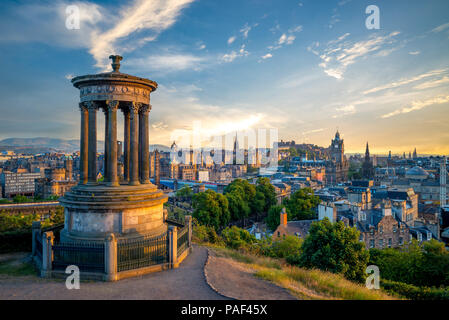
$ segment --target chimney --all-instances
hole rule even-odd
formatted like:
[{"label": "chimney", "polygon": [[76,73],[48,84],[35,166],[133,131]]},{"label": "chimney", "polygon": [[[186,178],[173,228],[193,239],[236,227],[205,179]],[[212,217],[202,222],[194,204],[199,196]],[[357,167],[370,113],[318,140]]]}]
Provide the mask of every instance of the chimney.
[{"label": "chimney", "polygon": [[285,208],[286,207],[282,208],[280,215],[280,225],[286,226],[287,224],[287,213]]}]

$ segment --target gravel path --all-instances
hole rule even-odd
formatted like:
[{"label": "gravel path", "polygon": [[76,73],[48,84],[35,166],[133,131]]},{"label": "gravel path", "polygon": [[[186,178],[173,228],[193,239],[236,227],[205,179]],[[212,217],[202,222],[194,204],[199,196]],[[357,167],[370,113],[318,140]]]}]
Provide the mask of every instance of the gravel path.
[{"label": "gravel path", "polygon": [[79,290],[68,290],[65,286],[65,280],[42,279],[36,276],[13,277],[0,275],[0,300],[9,299],[51,300],[62,299],[97,299],[106,300],[121,299],[176,300],[216,300],[225,298],[212,290],[205,280],[204,271],[204,265],[207,258],[207,248],[195,246],[193,251],[181,264],[179,268],[154,273],[135,278],[131,278],[115,282],[81,282]]},{"label": "gravel path", "polygon": [[255,271],[244,264],[240,263],[228,258],[218,257],[214,254],[213,250],[209,250],[209,256],[205,268],[205,273],[207,281],[214,290],[227,297],[240,300],[297,300],[288,291],[272,283],[255,277],[254,274]]}]

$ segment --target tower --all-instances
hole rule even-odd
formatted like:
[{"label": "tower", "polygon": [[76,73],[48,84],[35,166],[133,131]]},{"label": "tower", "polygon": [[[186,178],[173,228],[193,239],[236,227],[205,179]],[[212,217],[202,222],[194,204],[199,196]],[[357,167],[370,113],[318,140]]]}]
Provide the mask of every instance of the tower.
[{"label": "tower", "polygon": [[446,167],[446,157],[443,157],[443,159],[440,165],[440,207],[446,206],[447,202],[447,200],[446,179],[447,174]]},{"label": "tower", "polygon": [[417,159],[417,153],[416,146],[413,153],[413,159]]},{"label": "tower", "polygon": [[374,175],[374,172],[373,163],[371,162],[369,148],[368,141],[366,145],[365,157],[364,162],[362,166],[362,175],[364,179],[372,179]]}]

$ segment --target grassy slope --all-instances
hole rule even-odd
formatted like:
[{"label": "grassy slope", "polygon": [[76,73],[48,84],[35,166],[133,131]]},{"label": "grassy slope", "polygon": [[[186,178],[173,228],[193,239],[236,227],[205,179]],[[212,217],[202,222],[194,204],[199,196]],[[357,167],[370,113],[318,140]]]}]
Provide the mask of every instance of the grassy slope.
[{"label": "grassy slope", "polygon": [[366,300],[388,300],[397,298],[390,296],[381,290],[370,290],[359,284],[346,280],[343,276],[318,270],[308,270],[288,265],[281,260],[262,257],[252,255],[225,248],[213,247],[218,256],[226,257],[248,265],[250,267],[255,270],[255,276],[272,282],[288,290],[299,299],[323,299]]}]

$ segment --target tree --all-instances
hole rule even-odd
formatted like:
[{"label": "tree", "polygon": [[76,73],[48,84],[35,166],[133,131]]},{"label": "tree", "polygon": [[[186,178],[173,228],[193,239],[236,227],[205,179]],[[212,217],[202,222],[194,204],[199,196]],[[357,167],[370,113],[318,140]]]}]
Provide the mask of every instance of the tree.
[{"label": "tree", "polygon": [[298,154],[298,150],[296,148],[292,147],[290,147],[289,150],[290,157],[296,157],[300,154]]},{"label": "tree", "polygon": [[255,205],[256,197],[256,187],[245,180],[239,179],[235,179],[232,183],[225,187],[224,194],[228,200],[229,205],[229,209],[233,220],[241,220],[243,224],[245,224],[245,220],[251,213]]},{"label": "tree", "polygon": [[269,178],[264,177],[260,177],[257,181],[256,186],[256,192],[261,192],[264,196],[264,205],[263,209],[266,213],[268,211],[270,207],[276,204],[276,195],[274,187],[271,183],[269,179]]},{"label": "tree", "polygon": [[285,205],[288,215],[289,220],[304,220],[313,219],[316,215],[315,209],[320,202],[320,198],[314,195],[314,191],[310,188],[304,188],[299,190],[294,193],[288,198],[284,199],[283,204]]},{"label": "tree", "polygon": [[221,235],[226,245],[231,248],[236,249],[244,248],[253,243],[256,242],[256,238],[252,235],[246,230],[239,228],[235,226],[225,228],[222,232]]},{"label": "tree", "polygon": [[279,226],[280,222],[280,213],[283,207],[282,205],[275,205],[277,206],[273,206],[268,210],[268,214],[266,219],[267,227],[272,231],[273,231]]},{"label": "tree", "polygon": [[193,195],[193,190],[188,186],[186,186],[180,189],[176,192],[176,197],[185,198],[191,198]]},{"label": "tree", "polygon": [[228,207],[228,199],[224,196],[212,190],[207,190],[203,192],[193,195],[193,209],[194,207],[193,217],[197,219],[199,223],[203,224],[207,226],[211,226],[218,230],[224,227],[229,223],[230,219],[230,215]]},{"label": "tree", "polygon": [[28,197],[21,195],[17,195],[13,198],[13,202],[16,203],[22,203],[31,202],[31,201]]},{"label": "tree", "polygon": [[363,243],[359,241],[360,232],[354,227],[346,227],[342,221],[332,223],[326,218],[323,220],[312,224],[307,237],[306,237],[302,246],[302,252],[299,257],[298,262],[299,266],[309,268],[317,268],[326,271],[343,274],[347,279],[360,282],[364,281],[366,276],[365,272],[369,258],[369,254]]}]

